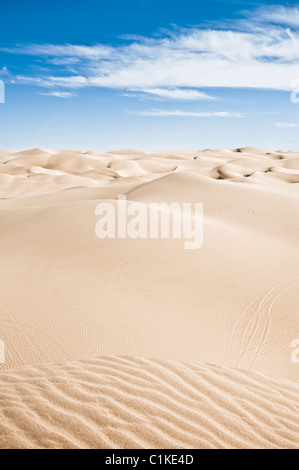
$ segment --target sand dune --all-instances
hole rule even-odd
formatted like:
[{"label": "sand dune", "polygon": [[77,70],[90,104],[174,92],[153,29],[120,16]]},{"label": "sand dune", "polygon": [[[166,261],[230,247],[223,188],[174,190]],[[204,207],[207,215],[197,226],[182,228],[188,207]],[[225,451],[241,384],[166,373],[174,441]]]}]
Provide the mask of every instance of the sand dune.
[{"label": "sand dune", "polygon": [[16,369],[0,374],[0,448],[11,448],[193,448],[293,448],[298,444],[299,424],[299,406],[298,401],[299,385],[241,371],[216,366],[145,360],[134,358],[106,357],[87,361],[70,363],[63,366],[53,365]]},{"label": "sand dune", "polygon": [[[0,158],[0,338],[5,344],[5,362],[0,365],[0,447],[230,447],[286,448],[299,446],[298,399],[298,365],[291,362],[291,342],[299,336],[299,249],[299,153],[281,150],[275,152],[245,147],[238,149],[207,149],[203,151],[141,151],[132,149],[107,152],[37,149],[23,151],[1,150]],[[126,195],[127,202],[142,202],[147,208],[151,202],[204,203],[204,244],[199,250],[185,250],[181,239],[98,239],[95,234],[97,203],[109,200],[116,208],[118,195]]]}]

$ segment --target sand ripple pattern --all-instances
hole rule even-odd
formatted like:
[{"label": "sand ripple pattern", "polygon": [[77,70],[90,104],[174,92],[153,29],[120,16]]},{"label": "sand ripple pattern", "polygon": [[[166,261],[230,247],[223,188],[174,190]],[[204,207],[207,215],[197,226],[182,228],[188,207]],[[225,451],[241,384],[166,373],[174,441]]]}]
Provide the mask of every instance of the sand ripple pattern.
[{"label": "sand ripple pattern", "polygon": [[7,448],[297,448],[299,444],[299,384],[273,379],[249,372],[216,366],[122,357],[102,357],[97,359],[58,365],[48,365],[15,369],[0,372],[0,448]]}]

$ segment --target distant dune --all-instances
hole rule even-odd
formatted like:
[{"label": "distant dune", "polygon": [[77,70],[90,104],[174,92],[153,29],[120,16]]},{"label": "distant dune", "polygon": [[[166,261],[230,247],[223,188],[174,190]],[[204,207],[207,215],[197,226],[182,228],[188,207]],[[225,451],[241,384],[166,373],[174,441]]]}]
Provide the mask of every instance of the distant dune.
[{"label": "distant dune", "polygon": [[[299,153],[282,150],[275,152],[246,147],[232,150],[174,151],[154,152],[128,149],[108,152],[36,149],[19,152],[0,149],[0,338],[5,344],[5,362],[0,365],[0,447],[51,448],[55,447],[148,448],[294,448],[299,446],[299,365],[291,362],[291,342],[299,336]],[[204,207],[204,244],[199,250],[185,250],[181,239],[98,239],[95,234],[97,203],[109,200],[116,207],[118,195],[126,195],[127,202],[203,203]]]}]

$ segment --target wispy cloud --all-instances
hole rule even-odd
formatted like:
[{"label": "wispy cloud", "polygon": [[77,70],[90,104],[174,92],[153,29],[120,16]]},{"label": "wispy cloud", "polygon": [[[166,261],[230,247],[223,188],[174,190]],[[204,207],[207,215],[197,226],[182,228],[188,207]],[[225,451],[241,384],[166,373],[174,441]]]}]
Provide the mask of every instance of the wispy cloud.
[{"label": "wispy cloud", "polygon": [[182,117],[189,116],[187,117],[208,118],[216,118],[214,117],[223,118],[243,118],[242,114],[238,113],[232,113],[224,111],[225,112],[192,112],[181,110],[173,110],[151,109],[153,110],[139,111],[127,111],[128,113],[143,116],[169,117]]},{"label": "wispy cloud", "polygon": [[[188,101],[197,100],[195,101],[202,100],[214,100],[215,98],[203,92],[194,89],[176,88],[170,88],[164,87],[166,88],[154,88],[134,89],[128,90],[131,92],[135,92],[131,95],[145,97],[143,96],[152,97],[153,99],[168,100],[177,100]],[[128,97],[132,94],[127,94]]]},{"label": "wispy cloud", "polygon": [[94,58],[101,58],[108,57],[113,50],[111,47],[103,45],[86,46],[84,45],[77,45],[67,44],[63,45],[43,44],[45,45],[37,44],[30,44],[28,45],[17,45],[13,47],[9,48],[1,48],[2,51],[17,54],[26,55],[30,55],[39,57],[43,56],[48,57],[68,57],[85,58],[89,57]]},{"label": "wispy cloud", "polygon": [[286,7],[281,5],[274,5],[272,6],[263,6],[253,11],[248,13],[248,17],[255,20],[255,21],[264,22],[280,25],[296,27],[299,27],[299,6],[290,7]]},{"label": "wispy cloud", "polygon": [[52,91],[50,92],[45,93],[39,92],[38,94],[47,96],[51,96],[59,98],[61,98],[65,99],[73,97],[75,95],[71,92],[59,91]]},{"label": "wispy cloud", "polygon": [[299,124],[298,123],[290,122],[279,122],[274,125],[278,128],[284,129],[289,128],[299,128]]},{"label": "wispy cloud", "polygon": [[62,77],[64,76],[48,76],[46,77],[42,76],[40,77],[26,76],[19,75],[15,77],[16,82],[33,85],[35,85],[46,88],[58,87],[65,88],[81,88],[88,85],[88,79],[85,77],[77,75],[73,75]]},{"label": "wispy cloud", "polygon": [[[273,7],[266,10],[261,8],[257,9],[251,20],[247,18],[242,30],[238,30],[238,22],[224,29],[215,27],[210,29],[192,28],[170,32],[159,38],[135,38],[116,46],[97,44],[91,46],[77,45],[38,45],[18,46],[4,49],[7,53],[29,55],[39,59],[47,70],[33,75],[22,74],[15,78],[15,82],[33,84],[40,87],[53,88],[76,89],[86,87],[100,87],[114,89],[127,93],[137,94],[157,99],[194,100],[212,99],[210,94],[202,92],[203,88],[221,87],[290,90],[292,80],[299,78],[299,34],[296,28],[298,20],[298,8]],[[281,25],[295,26],[292,30]]]}]

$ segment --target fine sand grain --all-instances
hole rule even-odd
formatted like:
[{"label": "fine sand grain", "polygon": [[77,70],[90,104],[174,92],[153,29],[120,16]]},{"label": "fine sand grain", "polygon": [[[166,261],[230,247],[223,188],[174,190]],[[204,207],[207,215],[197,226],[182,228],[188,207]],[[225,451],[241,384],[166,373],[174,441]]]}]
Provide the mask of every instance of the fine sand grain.
[{"label": "fine sand grain", "polygon": [[[291,361],[291,344],[299,335],[299,153],[283,150],[272,152],[247,147],[233,150],[175,151],[148,152],[139,150],[124,150],[107,152],[39,149],[18,152],[0,150],[0,339],[5,343],[5,362],[0,365],[0,447],[87,447],[131,448],[136,447],[295,448],[299,446],[299,365]],[[185,250],[181,239],[98,239],[95,233],[97,203],[109,200],[116,208],[118,195],[125,195],[128,202],[140,202],[148,206],[153,202],[204,203],[204,244],[199,250]]]},{"label": "fine sand grain", "polygon": [[292,448],[298,445],[299,423],[299,405],[298,401],[299,385],[291,382],[277,380],[243,371],[215,366],[126,358],[106,357],[87,361],[68,363],[62,366],[52,365],[14,369],[2,372],[0,376],[0,446],[18,448],[193,448]]}]

